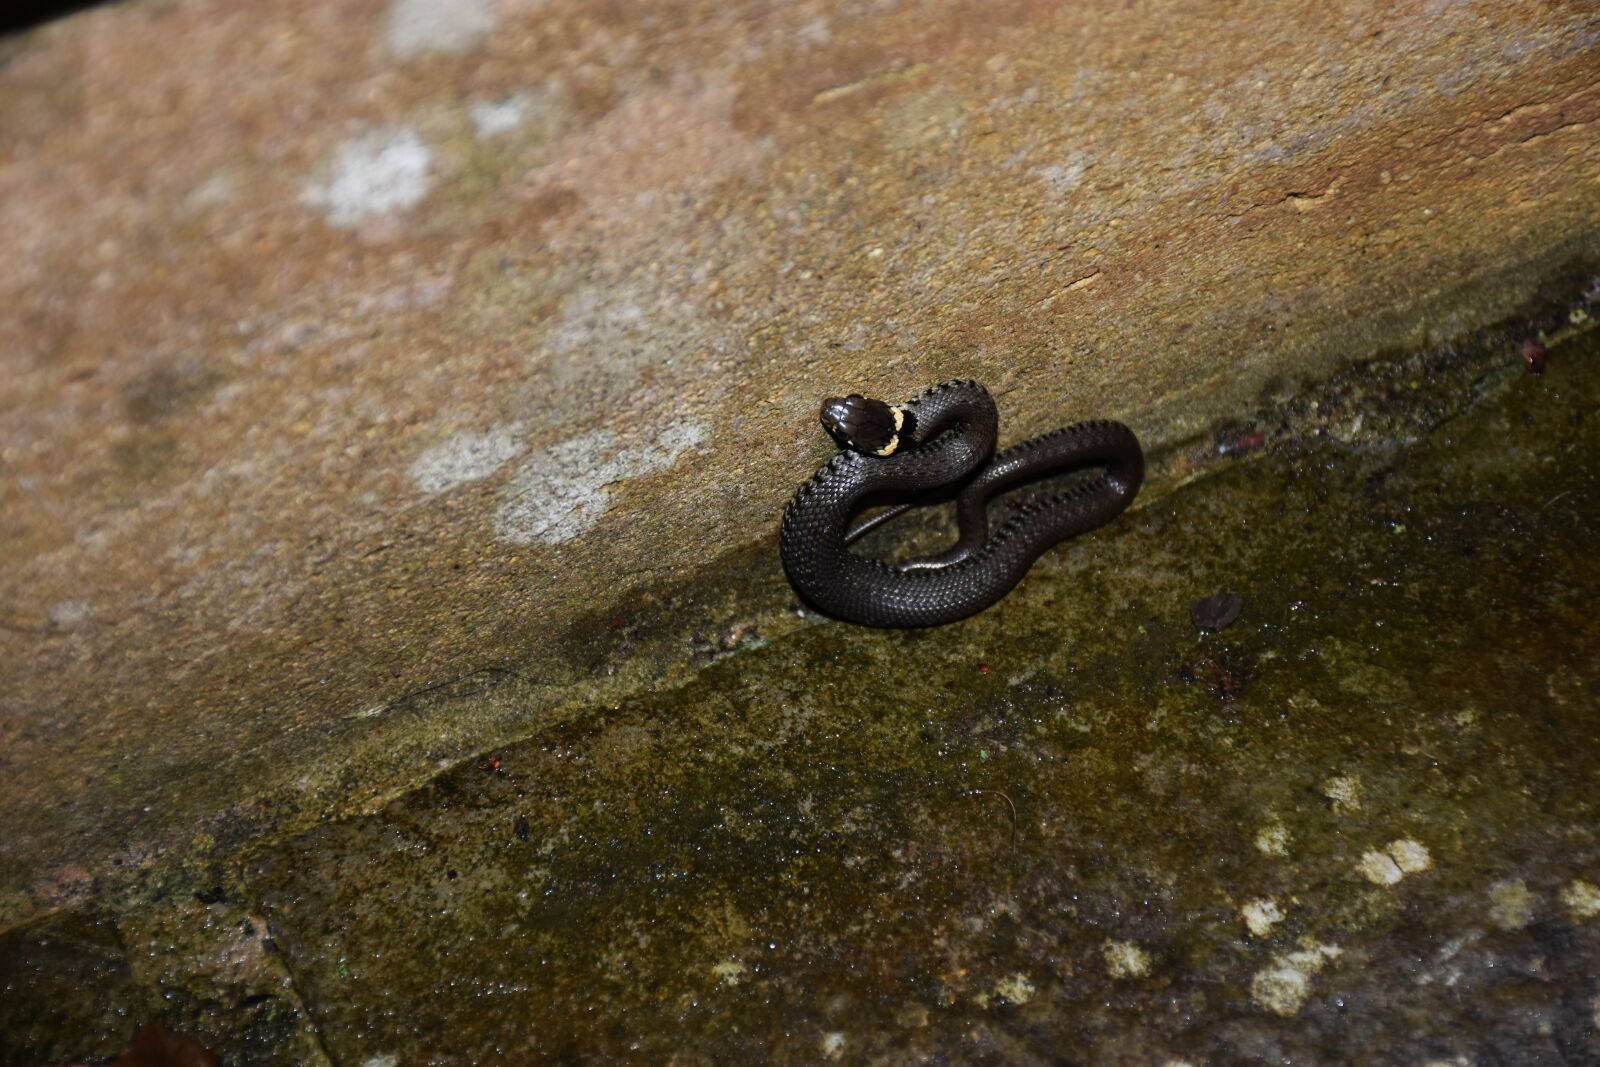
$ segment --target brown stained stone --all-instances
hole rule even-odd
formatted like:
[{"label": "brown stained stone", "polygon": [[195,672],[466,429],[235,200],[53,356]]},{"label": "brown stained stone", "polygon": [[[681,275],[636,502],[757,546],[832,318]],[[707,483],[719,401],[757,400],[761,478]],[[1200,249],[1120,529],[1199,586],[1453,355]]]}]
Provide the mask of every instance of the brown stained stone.
[{"label": "brown stained stone", "polygon": [[[1586,490],[1600,466],[1600,334],[1554,350],[1546,377],[1512,371],[1475,403],[1411,444],[1365,430],[1358,447],[1307,428],[1149,504],[1117,527],[1055,550],[995,609],[943,630],[886,632],[818,625],[716,661],[680,688],[616,702],[460,765],[381,808],[270,844],[245,861],[240,898],[255,900],[333,1062],[1040,1064],[1590,1064],[1600,1057],[1594,1020],[1600,913],[1596,721],[1600,498]],[[1236,587],[1250,607],[1223,635],[1195,634],[1187,610],[1195,591]],[[1253,681],[1228,695],[1182,676],[1202,656],[1220,672],[1248,664]]]},{"label": "brown stained stone", "polygon": [[[0,549],[0,925],[83,898],[112,859],[135,868],[211,826],[218,841],[366,806],[539,716],[657,677],[692,654],[664,639],[628,664],[588,659],[590,618],[622,617],[654,587],[716,574],[731,554],[762,559],[759,612],[783,610],[768,543],[782,500],[829,450],[812,417],[818,397],[846,387],[899,397],[956,374],[990,382],[1016,435],[1088,415],[1126,418],[1153,447],[1178,443],[1253,400],[1264,386],[1499,318],[1549,280],[1564,256],[1593,254],[1600,208],[1597,31],[1582,5],[1495,7],[1184,3],[1121,5],[550,2],[283,4],[184,1],[103,8],[0,45]],[[472,721],[386,716],[407,697],[491,665],[522,687]]]}]

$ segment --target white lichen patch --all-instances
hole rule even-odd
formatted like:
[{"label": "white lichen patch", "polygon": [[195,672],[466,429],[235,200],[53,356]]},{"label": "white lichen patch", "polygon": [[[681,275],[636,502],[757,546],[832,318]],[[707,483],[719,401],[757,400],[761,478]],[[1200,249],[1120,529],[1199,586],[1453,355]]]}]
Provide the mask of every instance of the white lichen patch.
[{"label": "white lichen patch", "polygon": [[484,478],[492,474],[518,453],[521,445],[513,428],[506,428],[482,432],[465,431],[457,433],[419,454],[410,467],[409,473],[417,488],[426,493],[435,493]]},{"label": "white lichen patch", "polygon": [[1574,880],[1562,889],[1560,895],[1561,903],[1575,921],[1584,921],[1600,916],[1600,888],[1589,882],[1582,880]]},{"label": "white lichen patch", "polygon": [[1037,989],[1026,975],[1018,972],[1003,977],[994,987],[994,994],[1017,1006],[1031,1001]]},{"label": "white lichen patch", "polygon": [[1385,886],[1397,884],[1404,878],[1405,873],[1392,857],[1386,852],[1377,850],[1367,850],[1361,857],[1356,866],[1357,873],[1373,884]]},{"label": "white lichen patch", "polygon": [[845,1046],[845,1035],[839,1031],[833,1031],[824,1034],[819,1044],[822,1054],[829,1059],[837,1060],[842,1057]]},{"label": "white lichen patch", "polygon": [[393,0],[388,10],[385,40],[390,52],[401,59],[428,53],[461,53],[469,50],[495,28],[498,13],[496,0]]},{"label": "white lichen patch", "polygon": [[361,1062],[361,1067],[397,1067],[399,1061],[397,1056],[391,1053],[369,1056]]},{"label": "white lichen patch", "polygon": [[[570,362],[582,368],[593,362],[625,364],[640,362],[643,352],[652,348],[669,311],[656,294],[640,284],[584,285],[568,293],[562,303],[560,318],[547,336],[544,347],[557,361],[559,366]],[[647,314],[647,304],[662,314]]]},{"label": "white lichen patch", "polygon": [[614,436],[605,430],[563,440],[528,457],[507,482],[496,518],[496,532],[499,539],[518,544],[538,542],[557,544],[569,541],[594,526],[609,508],[608,482],[625,477],[625,463],[619,461]]},{"label": "white lichen patch", "polygon": [[1522,879],[1508,879],[1494,884],[1489,890],[1490,904],[1489,919],[1497,928],[1508,931],[1524,929],[1533,919],[1534,898]]},{"label": "white lichen patch", "polygon": [[477,140],[488,140],[513,130],[525,121],[530,110],[531,98],[527,92],[518,92],[496,101],[480,101],[470,106],[469,115]]},{"label": "white lichen patch", "polygon": [[1312,979],[1328,961],[1339,957],[1343,951],[1336,946],[1306,941],[1299,950],[1274,956],[1269,965],[1254,976],[1251,989],[1252,997],[1258,1005],[1281,1016],[1291,1016],[1297,1013],[1310,993]]},{"label": "white lichen patch", "polygon": [[1065,194],[1080,185],[1089,165],[1080,159],[1073,159],[1066,163],[1049,165],[1037,168],[1034,173],[1050,188],[1051,192],[1058,196]]},{"label": "white lichen patch", "polygon": [[1405,838],[1395,840],[1388,845],[1385,850],[1404,874],[1417,874],[1431,869],[1432,863],[1431,854],[1425,846],[1412,839]]},{"label": "white lichen patch", "polygon": [[322,176],[305,187],[301,202],[321,212],[331,225],[350,228],[377,217],[409,209],[422,201],[430,191],[433,153],[413,129],[403,126],[383,126],[347,140],[336,149]]},{"label": "white lichen patch", "polygon": [[236,182],[226,173],[218,172],[210,175],[193,188],[184,199],[184,207],[187,211],[196,212],[222,207],[232,202],[237,196]]},{"label": "white lichen patch", "polygon": [[1121,979],[1142,977],[1148,974],[1151,961],[1148,952],[1133,942],[1122,940],[1108,940],[1103,947],[1103,955],[1108,971],[1113,978]]},{"label": "white lichen patch", "polygon": [[1264,854],[1274,856],[1287,856],[1291,835],[1288,829],[1280,822],[1274,822],[1259,829],[1254,840],[1255,848]]},{"label": "white lichen patch", "polygon": [[611,432],[597,431],[556,443],[526,458],[507,481],[496,518],[496,534],[501,540],[515,544],[568,542],[593,528],[611,507],[611,489],[621,482],[669,467],[686,451],[701,444],[708,437],[709,427],[697,422],[681,422],[665,428],[654,441],[621,448]]},{"label": "white lichen patch", "polygon": [[1354,776],[1336,776],[1328,779],[1322,785],[1324,795],[1332,802],[1334,811],[1339,814],[1349,814],[1360,810],[1363,791],[1359,778]]},{"label": "white lichen patch", "polygon": [[748,968],[742,961],[735,959],[728,959],[715,964],[712,968],[712,973],[723,986],[734,986],[739,984],[744,978],[748,972]]},{"label": "white lichen patch", "polygon": [[1391,842],[1380,850],[1367,850],[1357,864],[1357,870],[1363,877],[1377,885],[1394,885],[1408,875],[1422,872],[1431,869],[1432,863],[1431,855],[1426,847],[1412,839],[1402,838]]},{"label": "white lichen patch", "polygon": [[58,602],[51,606],[47,615],[49,626],[55,630],[70,630],[76,628],[91,616],[93,609],[89,601],[81,599],[67,599]]},{"label": "white lichen patch", "polygon": [[1241,907],[1240,913],[1251,934],[1257,937],[1266,937],[1270,932],[1272,927],[1284,918],[1284,914],[1276,902],[1270,898],[1261,898],[1250,901]]},{"label": "white lichen patch", "polygon": [[542,86],[517,91],[495,99],[479,100],[469,105],[468,112],[475,138],[481,142],[501,137],[515,130],[523,130],[526,137],[541,140],[555,136],[570,118],[571,110],[567,94],[559,82],[552,81]]}]

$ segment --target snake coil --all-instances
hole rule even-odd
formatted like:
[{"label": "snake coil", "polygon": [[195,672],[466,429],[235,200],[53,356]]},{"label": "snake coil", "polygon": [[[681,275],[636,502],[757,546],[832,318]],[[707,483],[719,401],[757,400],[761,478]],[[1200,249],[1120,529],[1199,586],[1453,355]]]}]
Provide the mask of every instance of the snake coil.
[{"label": "snake coil", "polygon": [[[791,584],[811,606],[840,620],[874,627],[903,628],[941,625],[973,615],[1001,600],[1025,575],[1040,555],[1061,541],[1107,523],[1129,505],[1142,483],[1143,454],[1134,433],[1118,422],[1098,420],[1068,426],[996,453],[998,414],[991,394],[976,381],[962,380],[936,385],[905,405],[892,406],[858,396],[828,399],[822,410],[823,425],[845,447],[797,490],[785,509],[780,528],[780,552]],[[916,505],[954,498],[960,534],[954,547],[937,555],[895,564],[856,555],[848,546],[871,529]],[[990,532],[989,505],[993,496],[1027,485],[1016,508]],[[1097,475],[1062,488],[1031,485],[1049,477],[1092,467],[1102,468]],[[851,527],[853,517],[878,503],[895,505]]]}]

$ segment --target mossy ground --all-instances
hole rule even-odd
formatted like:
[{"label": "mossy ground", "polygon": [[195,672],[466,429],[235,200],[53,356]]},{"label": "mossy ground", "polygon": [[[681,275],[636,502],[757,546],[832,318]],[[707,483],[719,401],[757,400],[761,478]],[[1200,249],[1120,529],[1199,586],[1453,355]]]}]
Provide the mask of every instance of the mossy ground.
[{"label": "mossy ground", "polygon": [[[118,1027],[158,1016],[246,1063],[325,1056],[336,1063],[645,1062],[1342,1063],[1560,1063],[1600,1059],[1600,839],[1600,613],[1600,338],[1593,333],[1553,349],[1545,373],[1417,359],[1223,435],[1207,456],[1167,457],[1165,469],[1205,473],[1106,528],[1050,553],[999,607],[959,625],[921,632],[865,631],[787,612],[708,627],[683,605],[592,621],[576,670],[600,673],[672,634],[696,648],[700,668],[449,769],[376,810],[255,849],[247,862],[174,875],[162,891],[12,932],[0,946],[8,1064],[116,1051]],[[1194,599],[1227,590],[1244,596],[1243,615],[1221,634],[1198,635],[1188,616]],[[65,970],[86,981],[72,1019],[22,1025]],[[426,697],[456,703],[508,698],[493,674]],[[750,588],[772,593],[771,562],[760,562]]]}]

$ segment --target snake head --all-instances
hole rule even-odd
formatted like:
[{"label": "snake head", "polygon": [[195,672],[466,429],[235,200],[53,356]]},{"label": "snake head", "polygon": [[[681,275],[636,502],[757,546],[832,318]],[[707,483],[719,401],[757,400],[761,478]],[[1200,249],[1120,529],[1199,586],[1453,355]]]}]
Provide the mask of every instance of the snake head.
[{"label": "snake head", "polygon": [[902,408],[856,394],[845,397],[831,397],[824,401],[819,417],[823,426],[842,448],[870,456],[885,457],[893,454],[899,446],[901,433],[906,429],[907,414]]}]

